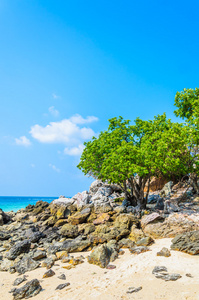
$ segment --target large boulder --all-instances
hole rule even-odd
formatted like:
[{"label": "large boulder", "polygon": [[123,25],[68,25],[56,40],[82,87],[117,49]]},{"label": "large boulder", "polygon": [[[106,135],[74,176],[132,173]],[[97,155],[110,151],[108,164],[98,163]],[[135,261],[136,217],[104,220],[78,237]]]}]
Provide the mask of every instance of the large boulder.
[{"label": "large boulder", "polygon": [[189,232],[183,234],[177,235],[172,241],[171,249],[181,251],[190,254],[195,255],[199,254],[199,230],[195,231]]}]

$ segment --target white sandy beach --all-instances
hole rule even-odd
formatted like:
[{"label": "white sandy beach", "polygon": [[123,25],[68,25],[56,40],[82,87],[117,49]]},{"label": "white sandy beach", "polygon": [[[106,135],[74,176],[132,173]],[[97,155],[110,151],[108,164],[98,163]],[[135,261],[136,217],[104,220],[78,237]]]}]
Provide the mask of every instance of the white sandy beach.
[{"label": "white sandy beach", "polygon": [[[98,266],[89,264],[86,258],[89,253],[74,253],[75,257],[83,254],[85,261],[83,264],[77,265],[74,269],[68,270],[62,268],[63,264],[59,260],[52,268],[56,273],[52,278],[41,279],[46,270],[45,268],[39,268],[33,271],[25,273],[28,275],[28,281],[37,278],[40,282],[43,289],[39,294],[34,297],[35,300],[60,300],[64,299],[71,300],[103,300],[126,299],[155,300],[199,300],[199,256],[192,256],[181,252],[171,251],[171,257],[159,257],[155,254],[164,247],[170,247],[171,239],[156,240],[155,244],[150,247],[151,251],[136,255],[132,254],[125,248],[125,255],[122,255],[113,263],[117,269],[110,270],[106,269],[102,269]],[[13,288],[12,284],[18,275],[5,272],[0,272],[0,300],[7,300],[13,298],[9,291]],[[157,279],[152,273],[154,266],[166,266],[169,273],[178,273],[183,277],[175,281],[165,281],[161,279]],[[142,285],[142,290],[136,293],[130,294],[125,293],[129,287],[138,287]],[[59,291],[54,290],[60,283],[70,282],[70,286]],[[66,275],[66,282],[56,277],[63,273]],[[194,278],[187,277],[185,273],[190,273]],[[23,286],[26,283],[24,282],[17,287]]]}]

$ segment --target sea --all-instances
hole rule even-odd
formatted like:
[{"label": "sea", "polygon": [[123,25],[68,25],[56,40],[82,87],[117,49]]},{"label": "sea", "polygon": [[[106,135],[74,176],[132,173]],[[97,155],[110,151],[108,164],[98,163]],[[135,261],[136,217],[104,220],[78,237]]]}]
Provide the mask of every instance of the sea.
[{"label": "sea", "polygon": [[30,204],[34,205],[36,202],[41,200],[49,203],[53,201],[54,199],[58,199],[60,197],[30,197],[8,196],[0,196],[0,209],[1,209],[5,212],[13,211],[15,212],[22,208],[24,208]]}]

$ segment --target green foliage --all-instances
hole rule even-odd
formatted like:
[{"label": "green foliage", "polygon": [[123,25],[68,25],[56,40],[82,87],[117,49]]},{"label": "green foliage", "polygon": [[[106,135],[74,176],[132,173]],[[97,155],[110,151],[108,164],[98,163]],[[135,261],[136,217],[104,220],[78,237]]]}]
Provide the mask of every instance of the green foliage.
[{"label": "green foliage", "polygon": [[192,158],[189,163],[190,163],[190,167],[191,177],[192,183],[196,192],[199,193],[199,186],[198,182],[199,172],[199,88],[194,89],[185,89],[181,92],[177,92],[175,98],[175,106],[178,108],[175,112],[176,116],[178,116],[185,120],[186,127],[188,132],[189,132],[188,137],[187,145],[191,153]]},{"label": "green foliage", "polygon": [[135,125],[130,125],[130,120],[123,120],[122,117],[110,119],[108,129],[100,133],[98,138],[94,138],[85,144],[85,148],[82,154],[78,168],[82,170],[85,174],[101,180],[119,184],[125,193],[127,198],[134,204],[144,208],[146,205],[148,194],[144,198],[144,189],[147,182],[153,176],[166,175],[167,177],[187,175],[190,157],[190,152],[187,146],[187,142],[188,132],[187,127],[182,124],[174,123],[167,119],[165,114],[154,117],[154,120],[144,121],[139,118],[135,119]]}]

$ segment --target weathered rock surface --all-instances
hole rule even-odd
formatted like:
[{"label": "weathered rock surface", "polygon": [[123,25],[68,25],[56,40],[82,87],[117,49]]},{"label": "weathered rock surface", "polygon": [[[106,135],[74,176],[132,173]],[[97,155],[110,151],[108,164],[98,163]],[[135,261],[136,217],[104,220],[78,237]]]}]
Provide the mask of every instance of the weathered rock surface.
[{"label": "weathered rock surface", "polygon": [[177,235],[172,241],[171,249],[181,251],[190,254],[195,255],[199,254],[199,229],[198,231],[194,231],[185,233],[180,235]]},{"label": "weathered rock surface", "polygon": [[156,278],[158,278],[162,279],[166,281],[175,281],[181,278],[182,276],[180,274],[174,273],[169,274],[166,267],[162,266],[157,266],[153,269],[152,274],[154,274]]},{"label": "weathered rock surface", "polygon": [[164,247],[160,250],[162,251],[157,252],[157,256],[162,256],[167,257],[171,256],[171,254],[169,250],[170,249],[168,249],[165,247]]},{"label": "weathered rock surface", "polygon": [[44,273],[43,278],[47,278],[51,277],[55,275],[55,272],[51,269],[50,269]]},{"label": "weathered rock surface", "polygon": [[113,261],[116,257],[117,256],[116,251],[113,244],[105,244],[97,246],[94,250],[93,250],[88,258],[88,262],[99,266],[102,268],[106,268],[110,261]]},{"label": "weathered rock surface", "polygon": [[14,265],[15,270],[20,274],[24,274],[24,273],[35,269],[39,267],[40,265],[40,263],[36,261],[29,257],[23,257],[19,262]]},{"label": "weathered rock surface", "polygon": [[70,284],[68,281],[67,283],[61,284],[58,285],[55,290],[61,290],[66,287],[70,285]]},{"label": "weathered rock surface", "polygon": [[7,256],[8,259],[13,260],[19,255],[22,253],[28,253],[30,249],[31,242],[28,240],[24,240],[24,241],[16,243],[17,244],[13,246],[10,250]]},{"label": "weathered rock surface", "polygon": [[23,299],[23,298],[27,299],[31,297],[36,296],[42,289],[42,288],[38,280],[39,279],[34,279],[28,282],[22,287],[18,289],[15,289],[14,293],[13,291],[13,298],[14,300]]},{"label": "weathered rock surface", "polygon": [[150,236],[154,238],[170,238],[182,233],[187,232],[193,231],[198,229],[199,231],[199,216],[193,215],[187,215],[175,213],[170,215],[163,222],[149,223],[143,227],[143,230],[145,234]]},{"label": "weathered rock surface", "polygon": [[15,286],[17,286],[23,282],[27,280],[25,275],[22,277],[20,277],[16,278],[13,284]]}]

